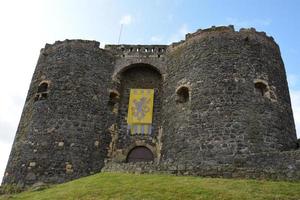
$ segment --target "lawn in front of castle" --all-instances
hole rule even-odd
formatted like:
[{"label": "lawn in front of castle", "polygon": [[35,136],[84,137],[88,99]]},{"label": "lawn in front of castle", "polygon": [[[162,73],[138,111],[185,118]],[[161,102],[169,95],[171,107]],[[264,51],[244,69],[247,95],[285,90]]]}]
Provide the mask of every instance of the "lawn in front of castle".
[{"label": "lawn in front of castle", "polygon": [[50,188],[39,191],[28,191],[18,194],[0,196],[0,200],[7,199],[33,200],[78,199],[82,199],[86,200],[93,199],[126,199],[130,200],[153,199],[158,200],[177,199],[226,200],[227,200],[268,199],[284,200],[289,199],[293,200],[300,199],[300,182],[267,181],[243,179],[245,180],[235,179],[207,178],[184,176],[176,176],[160,174],[145,174],[141,175],[137,174],[113,173],[100,173],[91,176],[72,181],[67,183],[51,186]]}]

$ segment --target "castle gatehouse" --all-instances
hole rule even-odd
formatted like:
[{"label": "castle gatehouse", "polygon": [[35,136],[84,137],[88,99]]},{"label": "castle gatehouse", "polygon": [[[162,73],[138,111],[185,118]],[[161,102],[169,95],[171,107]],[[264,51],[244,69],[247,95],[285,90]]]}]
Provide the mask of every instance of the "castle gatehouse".
[{"label": "castle gatehouse", "polygon": [[3,180],[3,184],[17,183],[23,185],[31,185],[38,182],[59,183],[103,171],[118,171],[147,173],[160,172],[176,174],[218,177],[238,177],[286,180],[300,180],[300,152],[296,134],[285,70],[278,46],[273,38],[252,28],[235,31],[233,26],[221,26],[197,31],[186,35],[185,40],[168,45],[106,45],[104,49],[99,48],[99,41],[73,40],[58,41],[51,45],[47,44],[41,51],[30,86]]}]

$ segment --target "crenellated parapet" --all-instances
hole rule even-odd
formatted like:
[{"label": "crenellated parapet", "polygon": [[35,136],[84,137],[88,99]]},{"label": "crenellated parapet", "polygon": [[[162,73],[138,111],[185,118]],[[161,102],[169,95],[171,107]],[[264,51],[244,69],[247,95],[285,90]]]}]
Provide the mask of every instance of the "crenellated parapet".
[{"label": "crenellated parapet", "polygon": [[264,43],[267,45],[273,46],[274,48],[279,49],[278,45],[277,45],[272,36],[269,36],[264,32],[257,31],[255,28],[242,28],[238,31],[235,30],[233,25],[228,25],[230,26],[213,26],[209,28],[205,29],[199,29],[195,32],[186,34],[185,39],[178,42],[172,43],[170,46],[172,47],[171,50],[184,44],[192,42],[192,44],[195,40],[199,40],[213,38],[222,36],[223,37],[232,37],[239,38],[246,41],[247,42],[255,42]]},{"label": "crenellated parapet", "polygon": [[105,49],[108,50],[109,50],[116,54],[117,57],[127,58],[130,57],[145,57],[158,58],[165,55],[166,50],[168,46],[169,45],[126,45],[123,44],[119,45],[105,45]]}]

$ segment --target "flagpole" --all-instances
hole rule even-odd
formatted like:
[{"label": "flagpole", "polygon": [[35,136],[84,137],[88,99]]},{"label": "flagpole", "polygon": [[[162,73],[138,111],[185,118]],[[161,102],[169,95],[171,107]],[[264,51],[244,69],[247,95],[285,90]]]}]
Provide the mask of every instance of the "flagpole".
[{"label": "flagpole", "polygon": [[121,37],[123,26],[123,24],[121,24],[119,35],[118,40],[118,45],[120,42]]}]

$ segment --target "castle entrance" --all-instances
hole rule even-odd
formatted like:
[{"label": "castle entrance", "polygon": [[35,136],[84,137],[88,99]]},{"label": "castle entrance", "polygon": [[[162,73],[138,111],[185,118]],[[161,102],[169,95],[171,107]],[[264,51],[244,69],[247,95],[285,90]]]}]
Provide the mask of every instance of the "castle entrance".
[{"label": "castle entrance", "polygon": [[[147,145],[154,147],[156,146],[156,138],[158,133],[158,129],[161,123],[162,77],[158,69],[148,64],[141,63],[137,63],[129,66],[120,73],[120,81],[118,86],[118,90],[120,94],[117,119],[118,135],[118,140],[116,143],[116,149],[122,149],[127,151],[128,147],[131,146],[139,141],[143,141]],[[128,155],[123,155],[127,157],[126,162],[153,161],[155,156],[152,151],[142,145],[138,146],[130,151]]]},{"label": "castle entrance", "polygon": [[154,157],[152,151],[147,148],[143,146],[139,146],[134,148],[128,153],[127,160],[127,162],[149,162],[154,160]]}]

